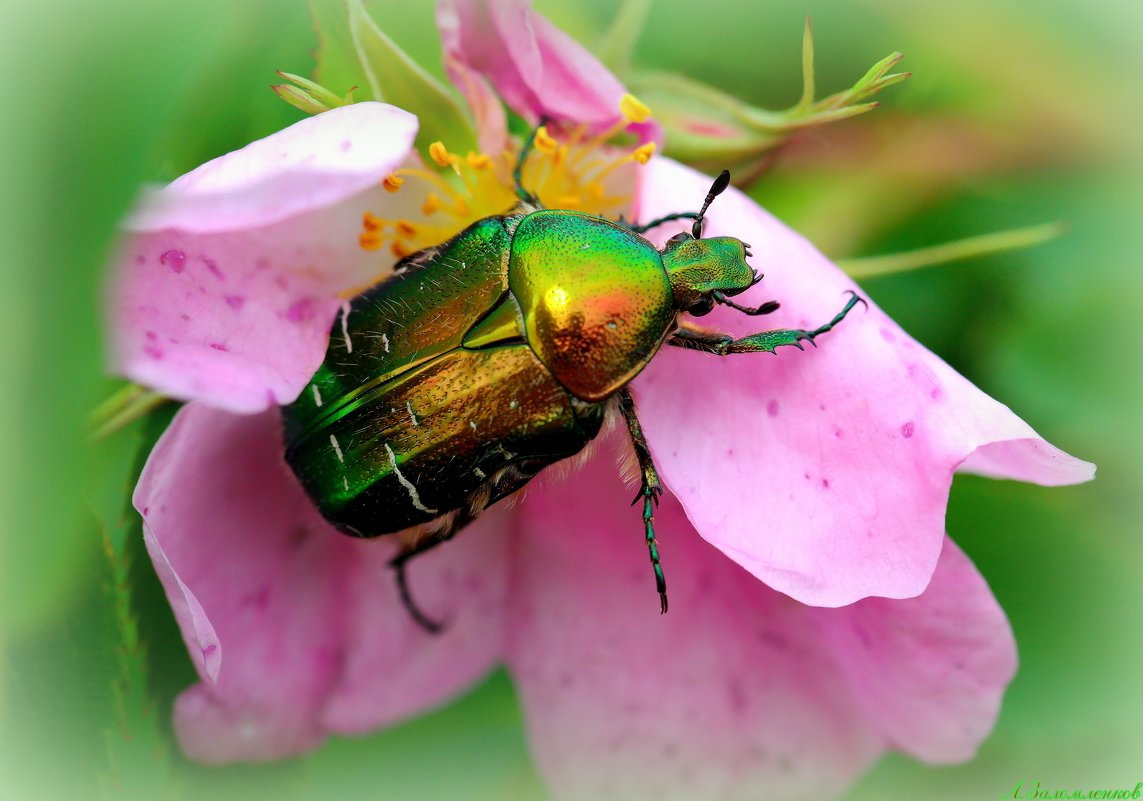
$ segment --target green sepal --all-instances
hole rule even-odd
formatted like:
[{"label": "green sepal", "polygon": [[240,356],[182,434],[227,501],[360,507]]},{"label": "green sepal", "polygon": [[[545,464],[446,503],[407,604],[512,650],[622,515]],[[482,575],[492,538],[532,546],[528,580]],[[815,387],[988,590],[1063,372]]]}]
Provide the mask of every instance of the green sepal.
[{"label": "green sepal", "polygon": [[1061,236],[1066,230],[1066,225],[1059,221],[1044,224],[978,235],[910,251],[881,255],[838,260],[837,265],[851,277],[860,280],[930,267],[956,261],[1033,247]]},{"label": "green sepal", "polygon": [[701,168],[746,167],[750,176],[767,154],[801,131],[860,115],[878,107],[869,98],[886,88],[907,79],[910,73],[889,73],[890,69],[903,58],[902,54],[894,53],[879,61],[848,89],[815,101],[814,42],[808,17],[804,28],[802,61],[803,89],[799,102],[786,110],[772,111],[751,106],[740,99],[694,80],[663,73],[645,73],[632,75],[628,82],[634,92],[651,107],[666,132],[666,154]]},{"label": "green sepal", "polygon": [[651,0],[626,0],[622,4],[600,42],[596,54],[602,63],[615,73],[625,73],[630,68],[635,48],[641,35],[651,8]]},{"label": "green sepal", "polygon": [[339,96],[319,83],[291,73],[277,71],[278,75],[291,83],[272,85],[271,89],[287,102],[305,112],[311,114],[316,114],[355,102],[353,96],[357,88],[356,86],[351,87],[345,96]]},{"label": "green sepal", "polygon": [[348,0],[349,27],[355,49],[374,99],[392,104],[416,115],[420,125],[416,141],[417,147],[424,153],[433,141],[442,141],[451,151],[463,153],[477,150],[476,135],[473,124],[449,89],[423,69],[382,32],[366,11],[359,0]]}]

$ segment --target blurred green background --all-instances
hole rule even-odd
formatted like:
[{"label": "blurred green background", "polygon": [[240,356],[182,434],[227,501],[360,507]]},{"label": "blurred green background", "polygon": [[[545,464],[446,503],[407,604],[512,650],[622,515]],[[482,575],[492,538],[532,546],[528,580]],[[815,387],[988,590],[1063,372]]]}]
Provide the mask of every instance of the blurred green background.
[{"label": "blurred green background", "polygon": [[[636,54],[636,66],[677,70],[764,106],[790,106],[800,95],[800,41],[804,14],[814,17],[819,94],[844,89],[889,51],[903,50],[913,79],[887,91],[877,112],[814,132],[790,148],[753,190],[757,199],[837,259],[899,251],[1001,229],[1063,219],[1069,233],[1040,247],[868,281],[865,287],[907,330],[1060,446],[1100,465],[1095,484],[1052,490],[961,476],[953,488],[948,530],[980,567],[1012,620],[1023,660],[995,732],[972,763],[937,770],[891,754],[857,784],[848,799],[1001,798],[1021,782],[1061,788],[1133,788],[1143,777],[1141,468],[1140,293],[1143,288],[1143,137],[1143,5],[1133,0],[1010,0],[932,4],[895,0],[754,3],[657,0]],[[137,451],[160,425],[136,426],[92,447],[84,434],[86,413],[114,386],[102,373],[99,311],[101,274],[120,219],[143,181],[166,181],[204,161],[285,126],[302,116],[268,91],[276,68],[308,74],[314,40],[303,0],[223,0],[41,4],[9,1],[0,12],[0,70],[6,89],[0,179],[0,324],[5,388],[0,397],[0,798],[171,798],[512,799],[542,798],[509,679],[500,673],[453,706],[401,727],[360,740],[337,740],[307,758],[271,766],[208,770],[185,763],[173,748],[166,729],[169,700],[193,676],[123,504]],[[380,25],[421,62],[441,72],[430,3],[367,2]],[[572,4],[538,0],[537,7],[586,44],[597,43],[616,7],[601,0]]]}]

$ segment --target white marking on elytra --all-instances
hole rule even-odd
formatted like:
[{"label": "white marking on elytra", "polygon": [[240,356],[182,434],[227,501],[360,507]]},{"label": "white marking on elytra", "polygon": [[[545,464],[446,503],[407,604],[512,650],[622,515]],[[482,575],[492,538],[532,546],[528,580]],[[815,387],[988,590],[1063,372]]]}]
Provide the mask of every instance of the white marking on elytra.
[{"label": "white marking on elytra", "polygon": [[396,455],[388,443],[383,443],[389,458],[390,463],[399,482],[408,492],[413,506],[418,510],[428,514],[436,514],[438,510],[433,508],[426,507],[422,502],[416,488],[399,470],[396,459]]},{"label": "white marking on elytra", "polygon": [[334,434],[330,434],[330,441],[332,446],[339,461],[344,464],[344,456],[337,439]]},{"label": "white marking on elytra", "polygon": [[518,403],[515,399],[510,402],[510,409],[516,409],[518,405]]},{"label": "white marking on elytra", "polygon": [[345,491],[348,492],[349,488],[348,481],[347,477],[343,475],[343,486]]},{"label": "white marking on elytra", "polygon": [[582,250],[587,250],[590,248],[590,244],[588,243],[584,243],[582,247]]},{"label": "white marking on elytra", "polygon": [[384,352],[388,353],[390,349],[390,342],[388,337],[384,332],[380,335],[382,341]]},{"label": "white marking on elytra", "polygon": [[412,425],[417,428],[419,425],[418,419],[411,405],[411,401],[406,403],[406,408],[411,419]]},{"label": "white marking on elytra", "polygon": [[462,260],[461,263],[462,269],[466,269],[467,267],[466,262]]},{"label": "white marking on elytra", "polygon": [[469,421],[469,425],[473,431],[477,431],[477,424],[473,421]]},{"label": "white marking on elytra", "polygon": [[345,301],[342,305],[341,309],[342,313],[341,320],[341,326],[342,334],[347,353],[352,353],[353,348],[351,339],[348,330],[348,317],[351,310],[349,301]]},{"label": "white marking on elytra", "polygon": [[485,480],[486,476],[485,472],[479,468],[473,468],[473,472],[477,477],[478,479]]},{"label": "white marking on elytra", "polygon": [[315,383],[311,385],[314,400],[317,407],[321,407],[323,403],[319,388]]}]

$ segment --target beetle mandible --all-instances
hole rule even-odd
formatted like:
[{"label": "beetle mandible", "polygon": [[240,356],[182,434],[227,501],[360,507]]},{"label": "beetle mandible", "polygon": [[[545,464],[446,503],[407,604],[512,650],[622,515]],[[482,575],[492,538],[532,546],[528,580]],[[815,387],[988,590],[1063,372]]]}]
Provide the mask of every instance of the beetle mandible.
[{"label": "beetle mandible", "polygon": [[[518,204],[506,214],[480,219],[445,242],[401,259],[392,275],[351,301],[330,341],[325,361],[297,401],[285,408],[286,460],[323,516],[343,533],[365,538],[409,530],[392,562],[402,601],[416,622],[432,632],[440,627],[413,602],[405,570],[408,560],[448,540],[489,506],[519,490],[547,466],[577,454],[598,435],[608,411],[614,407],[626,422],[639,467],[644,535],[663,612],[668,611],[666,584],[654,535],[653,510],[662,489],[627,386],[665,344],[717,354],[772,352],[782,345],[800,346],[833,329],[861,299],[855,293],[833,319],[814,330],[778,329],[739,338],[700,328],[679,315],[702,316],[719,303],[748,315],[765,315],[779,308],[774,300],[751,309],[728,300],[762,280],[745,262],[750,247],[735,237],[702,238],[703,218],[712,201],[728,187],[731,175],[725,169],[715,180],[699,212],[680,212],[637,226],[579,212],[546,209],[521,185],[521,172],[535,138],[534,132],[522,149],[514,171]],[[675,234],[660,251],[642,235],[664,222],[693,219],[691,232]]]}]

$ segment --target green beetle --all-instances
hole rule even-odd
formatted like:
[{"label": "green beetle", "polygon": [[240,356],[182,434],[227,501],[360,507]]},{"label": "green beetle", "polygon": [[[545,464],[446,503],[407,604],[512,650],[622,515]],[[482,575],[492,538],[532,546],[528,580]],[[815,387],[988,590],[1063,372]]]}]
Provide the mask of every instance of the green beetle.
[{"label": "green beetle", "polygon": [[[814,330],[774,330],[738,339],[698,328],[679,317],[685,312],[698,317],[720,303],[752,315],[773,312],[777,302],[747,309],[727,299],[754,286],[761,278],[747,265],[748,245],[732,237],[702,239],[702,215],[730,181],[726,170],[716,180],[700,212],[681,212],[637,227],[578,212],[545,209],[520,186],[517,167],[517,191],[522,201],[508,214],[481,219],[446,242],[402,259],[391,277],[351,301],[334,327],[326,359],[298,400],[284,409],[286,460],[324,517],[342,532],[363,538],[417,528],[393,561],[402,600],[415,620],[430,631],[439,627],[412,602],[405,573],[407,560],[450,538],[488,506],[520,489],[545,467],[579,453],[599,432],[609,409],[616,407],[627,423],[641,471],[644,531],[663,611],[667,610],[666,587],[655,541],[652,515],[661,487],[627,386],[665,343],[719,354],[762,352],[815,339],[841,321],[859,300],[855,294],[833,320]],[[675,219],[693,219],[692,232],[673,236],[660,251],[641,235],[649,229]]]}]

